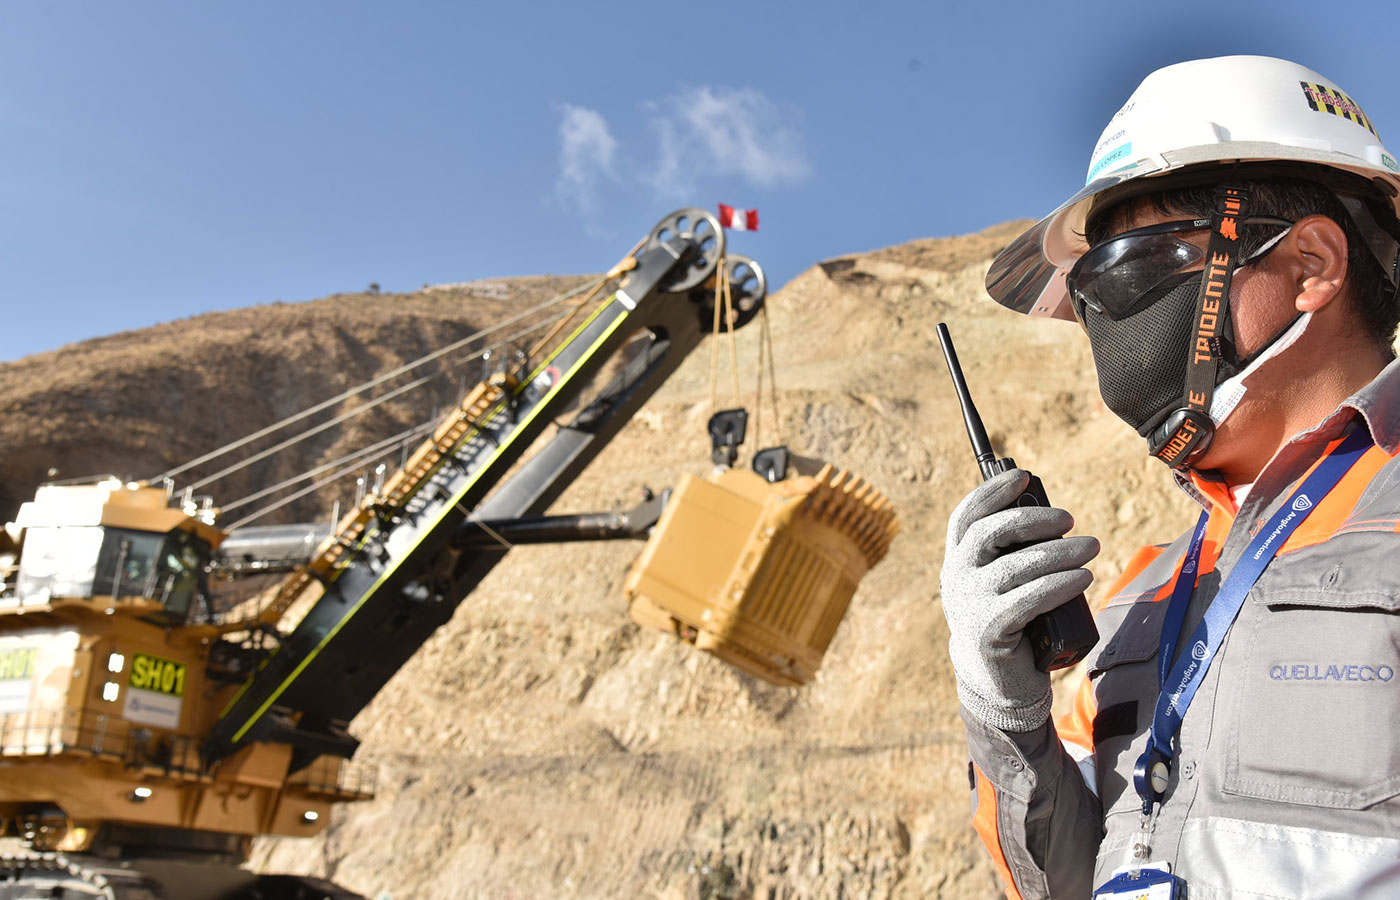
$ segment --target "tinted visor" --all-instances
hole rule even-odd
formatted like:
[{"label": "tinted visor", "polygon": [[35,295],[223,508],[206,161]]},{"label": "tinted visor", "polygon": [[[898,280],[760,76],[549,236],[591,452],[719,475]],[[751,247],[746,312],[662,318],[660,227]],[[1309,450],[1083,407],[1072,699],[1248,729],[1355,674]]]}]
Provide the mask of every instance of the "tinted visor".
[{"label": "tinted visor", "polygon": [[990,267],[985,282],[988,293],[1001,305],[1024,314],[1074,320],[1064,288],[1064,270],[1056,260],[1065,261],[1078,255],[1079,246],[1063,247],[1066,218],[1074,219],[1074,209],[1141,172],[1139,167],[1129,166],[1120,172],[1098,178],[1090,183],[1013,241],[997,255]]},{"label": "tinted visor", "polygon": [[[1208,218],[1160,223],[1125,232],[1097,245],[1080,257],[1067,276],[1066,283],[1076,314],[1083,320],[1083,310],[1087,307],[1110,319],[1123,319],[1137,312],[1198,271],[1206,250],[1180,237],[1184,233],[1208,230],[1212,221]],[[1286,220],[1264,217],[1252,217],[1243,220],[1240,225],[1292,225]]]}]

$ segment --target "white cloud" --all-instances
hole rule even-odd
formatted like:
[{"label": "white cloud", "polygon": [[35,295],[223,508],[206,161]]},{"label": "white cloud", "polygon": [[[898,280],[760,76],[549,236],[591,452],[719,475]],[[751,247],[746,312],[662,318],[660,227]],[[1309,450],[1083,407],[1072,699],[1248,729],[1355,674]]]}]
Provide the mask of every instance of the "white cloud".
[{"label": "white cloud", "polygon": [[737,177],[754,187],[764,188],[802,181],[813,172],[794,113],[785,112],[755,88],[721,89],[702,86],[678,93],[659,104],[648,104],[658,139],[658,156],[650,181],[664,195],[686,195],[692,193],[698,180],[714,177]]},{"label": "white cloud", "polygon": [[[781,108],[754,88],[727,89],[703,86],[688,88],[659,101],[643,103],[641,109],[655,139],[654,157],[637,152],[635,141],[624,155],[603,114],[588,107],[561,105],[559,172],[555,187],[557,196],[589,218],[596,216],[605,189],[650,190],[660,199],[693,201],[701,184],[718,179],[736,179],[753,188],[766,188],[800,182],[814,171],[805,151],[798,112]],[[625,184],[618,171],[633,172],[632,184]]]},{"label": "white cloud", "polygon": [[616,180],[614,165],[617,143],[610,131],[606,120],[599,112],[585,107],[563,105],[563,117],[559,128],[560,146],[560,172],[555,188],[560,197],[576,205],[581,213],[591,213],[596,210],[599,182]]}]

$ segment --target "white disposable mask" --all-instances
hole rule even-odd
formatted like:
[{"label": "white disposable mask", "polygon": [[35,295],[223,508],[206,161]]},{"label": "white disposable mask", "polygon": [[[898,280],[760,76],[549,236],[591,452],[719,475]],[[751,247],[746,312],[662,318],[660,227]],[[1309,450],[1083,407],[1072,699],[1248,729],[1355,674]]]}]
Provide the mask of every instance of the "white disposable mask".
[{"label": "white disposable mask", "polygon": [[1248,389],[1248,381],[1263,366],[1286,350],[1300,338],[1311,319],[1311,311],[1299,316],[1274,342],[1258,355],[1240,372],[1224,381],[1217,387],[1212,399],[1210,415],[1217,428],[1231,414],[1243,399]]}]

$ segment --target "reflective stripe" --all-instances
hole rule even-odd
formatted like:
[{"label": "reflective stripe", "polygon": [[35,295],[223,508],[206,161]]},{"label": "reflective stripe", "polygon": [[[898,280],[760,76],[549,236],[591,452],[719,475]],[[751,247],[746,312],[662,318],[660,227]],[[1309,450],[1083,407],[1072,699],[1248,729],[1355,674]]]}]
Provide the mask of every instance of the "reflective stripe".
[{"label": "reflective stripe", "polygon": [[1098,796],[1097,774],[1093,733],[1093,723],[1097,713],[1097,702],[1091,680],[1087,677],[1083,677],[1076,692],[1072,708],[1055,723],[1056,732],[1069,756],[1074,760],[1084,779],[1084,783],[1094,795]]},{"label": "reflective stripe", "polygon": [[1189,883],[1192,900],[1247,896],[1251,898],[1266,897],[1281,900],[1330,897],[1363,900],[1390,900],[1400,895],[1400,839],[1372,837],[1218,817],[1186,821],[1176,857],[1178,873]]},{"label": "reflective stripe", "polygon": [[1130,591],[1134,581],[1154,562],[1159,558],[1166,548],[1159,546],[1147,546],[1139,549],[1128,562],[1123,572],[1104,594],[1105,599],[1100,602],[1096,612],[1117,602],[1124,602],[1131,598],[1139,599],[1134,595],[1142,591]]},{"label": "reflective stripe", "polygon": [[1350,520],[1362,495],[1379,471],[1391,458],[1382,448],[1374,447],[1356,463],[1343,480],[1318,504],[1309,517],[1290,537],[1278,552],[1282,555],[1327,541]]},{"label": "reflective stripe", "polygon": [[995,788],[978,767],[973,765],[976,781],[976,806],[973,818],[974,829],[984,844],[992,860],[1006,887],[1005,893],[1009,900],[1024,900],[1016,886],[1001,846],[1000,836],[997,820],[997,804]]},{"label": "reflective stripe", "polygon": [[[1135,554],[1124,574],[1109,593],[1107,600],[1102,602],[1100,608],[1138,602],[1156,602],[1168,598],[1185,558],[1185,538],[1190,536],[1189,531],[1181,541],[1181,552],[1171,557],[1169,569],[1167,560],[1161,555],[1171,547],[1144,547]],[[1217,506],[1212,509],[1203,544],[1198,575],[1213,571],[1233,521],[1233,514],[1225,508]]]},{"label": "reflective stripe", "polygon": [[1072,743],[1088,752],[1092,752],[1095,748],[1093,736],[1093,723],[1098,711],[1096,698],[1094,694],[1092,681],[1085,676],[1081,682],[1075,696],[1072,708],[1056,722],[1056,731],[1062,742]]}]

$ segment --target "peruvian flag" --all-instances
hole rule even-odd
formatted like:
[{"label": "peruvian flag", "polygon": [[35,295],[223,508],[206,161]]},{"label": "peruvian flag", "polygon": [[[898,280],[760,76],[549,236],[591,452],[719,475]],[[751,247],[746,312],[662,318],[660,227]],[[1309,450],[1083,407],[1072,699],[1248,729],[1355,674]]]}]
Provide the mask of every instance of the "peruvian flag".
[{"label": "peruvian flag", "polygon": [[740,231],[757,231],[759,226],[758,211],[738,209],[721,203],[718,207],[720,224],[725,228]]}]

